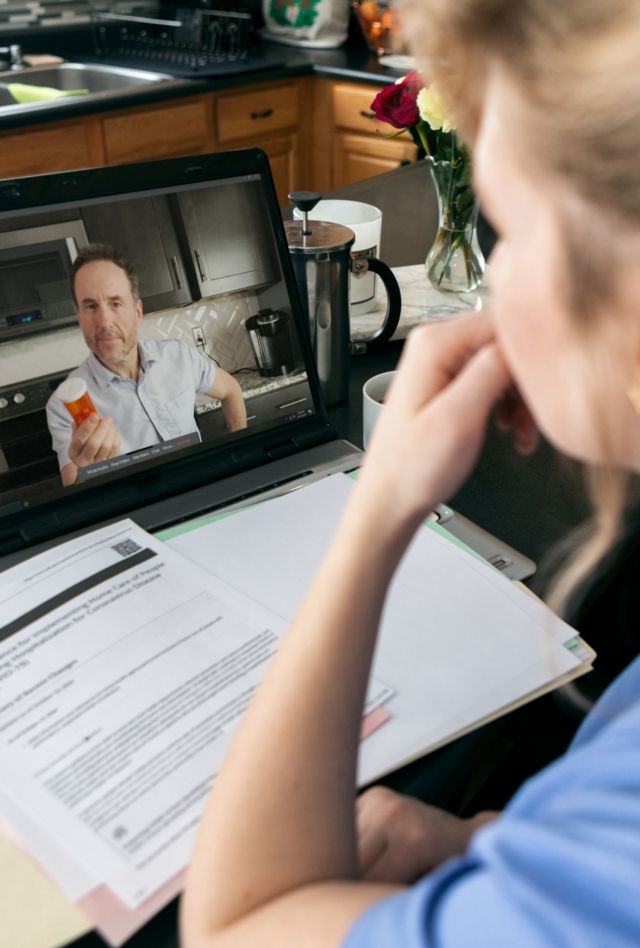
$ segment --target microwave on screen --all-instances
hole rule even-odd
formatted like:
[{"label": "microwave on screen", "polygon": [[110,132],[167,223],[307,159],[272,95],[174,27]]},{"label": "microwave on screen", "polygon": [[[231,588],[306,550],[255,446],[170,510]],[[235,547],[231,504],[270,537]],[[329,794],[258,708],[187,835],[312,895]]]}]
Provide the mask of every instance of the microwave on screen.
[{"label": "microwave on screen", "polygon": [[7,230],[0,233],[0,340],[19,337],[32,333],[75,324],[75,306],[71,290],[71,268],[79,250],[89,243],[84,223],[77,219],[44,226]]}]

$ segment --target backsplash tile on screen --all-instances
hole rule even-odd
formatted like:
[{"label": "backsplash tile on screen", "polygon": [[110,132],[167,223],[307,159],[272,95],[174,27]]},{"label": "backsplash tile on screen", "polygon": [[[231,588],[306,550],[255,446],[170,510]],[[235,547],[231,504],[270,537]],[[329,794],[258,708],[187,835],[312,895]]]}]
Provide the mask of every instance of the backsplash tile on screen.
[{"label": "backsplash tile on screen", "polygon": [[[255,369],[255,361],[245,322],[248,317],[255,314],[260,308],[259,300],[251,291],[201,300],[178,308],[145,314],[141,334],[144,338],[157,340],[177,338],[195,347],[193,328],[198,327],[203,330],[205,343],[204,354],[230,372],[246,369]],[[74,368],[86,358],[88,353],[81,331],[76,325],[49,332],[40,333],[4,342],[2,348],[2,385],[10,385]]]}]

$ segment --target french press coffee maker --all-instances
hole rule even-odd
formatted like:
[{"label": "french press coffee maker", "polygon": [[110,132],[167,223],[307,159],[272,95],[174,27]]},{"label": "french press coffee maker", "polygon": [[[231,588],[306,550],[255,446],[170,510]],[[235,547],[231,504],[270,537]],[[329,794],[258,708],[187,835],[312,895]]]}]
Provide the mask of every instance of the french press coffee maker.
[{"label": "french press coffee maker", "polygon": [[327,405],[332,406],[344,400],[348,394],[349,360],[352,350],[349,315],[349,274],[353,273],[357,277],[371,270],[380,276],[388,297],[387,310],[381,325],[371,336],[354,344],[353,351],[361,351],[388,341],[397,327],[401,308],[401,298],[399,286],[390,268],[376,257],[352,257],[350,250],[355,240],[355,233],[344,225],[308,219],[308,214],[323,196],[318,192],[300,191],[289,194],[289,199],[302,213],[302,219],[285,222],[285,229],[297,284],[307,320],[321,388]]}]

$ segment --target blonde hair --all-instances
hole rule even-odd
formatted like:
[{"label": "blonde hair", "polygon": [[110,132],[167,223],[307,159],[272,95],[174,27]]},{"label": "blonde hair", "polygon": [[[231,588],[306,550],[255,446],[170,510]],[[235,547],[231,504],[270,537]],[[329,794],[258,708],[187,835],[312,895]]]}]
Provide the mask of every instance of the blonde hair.
[{"label": "blonde hair", "polygon": [[477,0],[408,0],[403,16],[414,38],[413,44],[430,77],[436,80],[455,116],[457,126],[467,140],[473,141],[479,124],[486,81],[492,64],[501,67],[522,93],[523,102],[528,106],[527,123],[517,131],[528,136],[527,151],[543,166],[568,179],[577,193],[637,225],[640,221],[640,176],[636,173],[639,149],[638,106],[640,99],[640,69],[637,62],[640,45],[640,11],[635,0]]},{"label": "blonde hair", "polygon": [[[640,8],[635,0],[487,0],[406,0],[403,10],[404,27],[429,81],[436,80],[462,137],[472,146],[479,128],[488,76],[495,67],[515,88],[523,105],[522,115],[512,117],[520,151],[538,169],[561,184],[578,200],[560,212],[565,248],[568,307],[573,319],[578,355],[583,360],[584,398],[594,400],[593,373],[611,372],[597,344],[603,309],[614,307],[616,276],[627,262],[619,254],[609,234],[627,230],[640,235]],[[589,474],[588,485],[595,513],[589,528],[580,530],[580,546],[555,580],[548,599],[560,612],[574,591],[617,539],[625,505],[627,477],[607,463]],[[604,459],[614,457],[601,406],[592,403],[591,416]]]}]

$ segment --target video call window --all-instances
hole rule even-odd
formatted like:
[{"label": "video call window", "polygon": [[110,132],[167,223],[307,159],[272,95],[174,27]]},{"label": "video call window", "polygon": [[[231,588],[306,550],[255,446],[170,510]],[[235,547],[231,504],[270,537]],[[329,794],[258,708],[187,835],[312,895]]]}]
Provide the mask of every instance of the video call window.
[{"label": "video call window", "polygon": [[[281,272],[260,179],[247,176],[212,184],[187,186],[172,192],[160,191],[0,216],[0,353],[3,369],[0,384],[0,503],[37,496],[90,479],[123,475],[133,466],[154,464],[271,426],[290,423],[314,411],[288,292]],[[93,412],[87,425],[109,435],[96,450],[93,429],[78,451],[77,435],[86,419],[78,422],[55,392],[69,376],[83,383]],[[65,479],[68,464],[75,467],[75,477]]]}]

